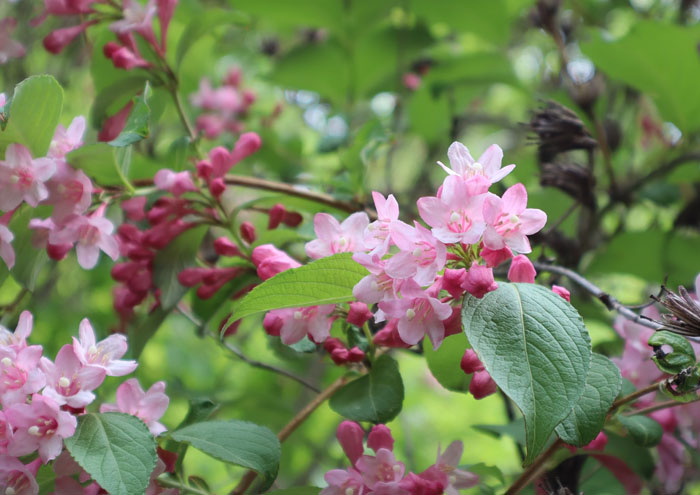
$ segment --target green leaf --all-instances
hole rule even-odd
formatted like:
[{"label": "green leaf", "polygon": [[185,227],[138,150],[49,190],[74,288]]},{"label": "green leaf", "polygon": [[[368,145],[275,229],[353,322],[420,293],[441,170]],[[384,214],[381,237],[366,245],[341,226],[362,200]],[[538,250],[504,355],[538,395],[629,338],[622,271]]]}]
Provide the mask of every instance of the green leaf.
[{"label": "green leaf", "polygon": [[432,0],[420,2],[413,2],[411,6],[416,15],[432,23],[444,23],[456,31],[473,33],[489,41],[500,44],[507,42],[510,33],[508,20],[503,18],[506,11],[506,3],[502,0],[491,0],[487,2],[473,1],[455,2],[451,0]]},{"label": "green leaf", "polygon": [[195,264],[195,258],[203,238],[207,230],[207,226],[199,226],[185,231],[156,254],[153,261],[153,282],[161,291],[160,300],[162,309],[168,311],[174,307],[189,289],[181,285],[178,280],[178,275],[182,270]]},{"label": "green leaf", "polygon": [[[91,120],[93,125],[99,129],[106,119],[115,114],[134,98],[134,96],[142,90],[148,79],[143,75],[132,75],[116,81],[104,88],[98,91],[91,108]],[[100,58],[105,58],[100,54]]]},{"label": "green leaf", "polygon": [[102,186],[115,185],[122,185],[123,181],[119,171],[116,156],[117,150],[105,143],[96,143],[81,147],[67,154],[66,158],[69,164],[74,168],[82,170],[97,183]]},{"label": "green leaf", "polygon": [[31,76],[16,86],[10,106],[9,119],[5,128],[0,134],[0,151],[3,152],[9,144],[14,143],[22,144],[30,150],[34,158],[45,156],[48,150],[62,111],[63,101],[63,90],[56,80],[50,75]]},{"label": "green leaf", "polygon": [[52,466],[46,465],[42,465],[39,469],[36,476],[36,480],[39,487],[39,495],[47,495],[54,492],[55,488],[55,484],[56,474]]},{"label": "green leaf", "polygon": [[341,253],[314,261],[306,265],[284,271],[260,284],[243,298],[234,309],[233,318],[238,319],[258,313],[281,308],[290,308],[340,303],[353,300],[352,289],[368,272],[364,267],[352,260],[352,253]]},{"label": "green leaf", "polygon": [[442,386],[449,390],[459,392],[467,392],[472,376],[464,373],[460,366],[461,359],[469,345],[464,334],[460,333],[446,338],[437,350],[433,350],[432,345],[424,345],[423,350],[428,366],[432,374]]},{"label": "green leaf", "polygon": [[[186,416],[178,426],[177,429],[181,429],[187,426],[207,420],[218,407],[217,404],[207,399],[191,399],[189,402],[189,409]],[[176,468],[176,472],[181,472],[184,457],[189,446],[187,443],[178,445],[178,443],[171,439],[168,442],[166,449],[177,453]]]},{"label": "green leaf", "polygon": [[397,362],[388,355],[382,355],[372,363],[372,367],[369,373],[345,385],[331,397],[329,404],[331,408],[339,414],[351,420],[358,421],[369,421],[375,423],[386,423],[396,417],[401,410],[404,397],[404,388]]},{"label": "green leaf", "polygon": [[33,246],[32,239],[35,232],[27,227],[31,218],[44,218],[48,216],[50,208],[41,204],[38,208],[22,207],[13,216],[8,227],[13,232],[15,236],[12,242],[16,257],[15,264],[10,272],[15,281],[32,293],[36,287],[37,280],[43,270],[50,261],[45,249],[38,249]]},{"label": "green leaf", "polygon": [[189,23],[180,37],[176,52],[176,66],[179,66],[182,61],[189,50],[199,38],[211,33],[220,26],[243,25],[248,24],[249,20],[247,16],[239,12],[233,12],[218,8],[209,7],[201,12]]},{"label": "green leaf", "polygon": [[640,415],[634,415],[630,416],[618,415],[618,419],[628,432],[631,439],[638,445],[644,447],[654,447],[660,442],[663,434],[663,430],[660,424],[651,418]]},{"label": "green leaf", "polygon": [[148,103],[151,96],[152,92],[149,82],[146,82],[143,92],[132,100],[134,104],[128,117],[124,128],[118,136],[107,144],[116,147],[122,147],[131,145],[148,137],[150,133],[149,127],[150,123],[151,110]]},{"label": "green leaf", "polygon": [[156,440],[142,421],[132,415],[111,412],[101,414],[89,413],[79,417],[76,431],[73,436],[64,440],[65,446],[79,465],[103,488],[112,495],[143,495],[149,482],[150,476],[156,464]]},{"label": "green leaf", "polygon": [[570,414],[556,428],[556,432],[562,440],[568,444],[580,447],[584,446],[594,440],[603,427],[607,413],[620,390],[622,381],[620,372],[616,365],[603,355],[593,353],[584,392]]},{"label": "green leaf", "polygon": [[197,423],[178,430],[171,434],[172,438],[179,442],[185,442],[207,454],[220,460],[254,470],[260,474],[264,480],[261,492],[270,487],[277,475],[281,451],[279,441],[275,435],[267,428],[248,422],[233,420],[225,421],[217,420]]},{"label": "green leaf", "polygon": [[605,448],[605,453],[623,460],[633,471],[645,479],[651,479],[655,470],[656,464],[651,454],[649,449],[641,448],[630,438],[617,435],[607,430],[608,442]]},{"label": "green leaf", "polygon": [[467,338],[495,382],[517,405],[525,416],[527,445],[526,465],[530,463],[541,452],[554,429],[569,413],[583,393],[591,357],[590,340],[581,317],[570,304],[547,288],[533,284],[500,283],[498,288],[479,299],[467,294],[463,302],[462,319]]},{"label": "green leaf", "polygon": [[597,33],[592,40],[581,44],[581,51],[611,78],[622,82],[645,93],[653,99],[664,118],[671,121],[684,133],[700,129],[700,95],[694,82],[700,79],[700,66],[697,62],[697,46],[699,31],[697,27],[684,27],[656,21],[643,20],[634,25],[624,37],[612,42],[606,42],[601,33]]},{"label": "green leaf", "polygon": [[675,374],[686,368],[695,365],[696,359],[694,349],[687,339],[674,333],[667,331],[657,331],[648,339],[648,345],[655,347],[670,346],[673,350],[662,357],[655,355],[652,358],[662,372],[670,374]]}]

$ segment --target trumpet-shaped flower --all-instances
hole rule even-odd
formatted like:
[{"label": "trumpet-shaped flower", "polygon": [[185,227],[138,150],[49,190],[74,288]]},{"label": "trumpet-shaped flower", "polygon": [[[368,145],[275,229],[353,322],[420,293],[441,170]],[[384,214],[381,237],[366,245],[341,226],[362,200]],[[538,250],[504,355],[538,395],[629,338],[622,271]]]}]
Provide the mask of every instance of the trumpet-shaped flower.
[{"label": "trumpet-shaped flower", "polygon": [[25,201],[34,208],[49,195],[45,182],[50,179],[56,170],[56,164],[52,159],[46,158],[33,159],[28,149],[20,144],[12,144],[7,147],[4,161],[0,161],[0,210],[11,211]]},{"label": "trumpet-shaped flower", "polygon": [[102,404],[100,408],[100,413],[109,412],[120,412],[133,415],[141,419],[148,426],[150,431],[155,437],[166,430],[165,426],[158,421],[163,415],[167,409],[169,403],[169,399],[165,393],[165,382],[161,381],[155,383],[145,393],[139,384],[138,380],[133,378],[124,382],[118,387],[116,395],[117,404]]},{"label": "trumpet-shaped flower", "polygon": [[58,404],[76,408],[84,407],[94,400],[95,396],[91,391],[98,387],[104,380],[106,374],[103,368],[88,366],[83,366],[74,351],[72,345],[64,345],[58,352],[55,363],[44,357],[41,358],[40,367],[46,376],[46,388],[42,391],[43,395],[49,397]]},{"label": "trumpet-shaped flower", "polygon": [[333,216],[326,213],[317,213],[314,219],[314,228],[317,238],[306,244],[306,252],[309,257],[316,259],[325,257],[344,252],[356,253],[364,250],[364,232],[369,224],[369,219],[366,213],[360,212],[351,215],[340,224]]},{"label": "trumpet-shaped flower", "polygon": [[99,342],[96,342],[95,333],[88,319],[83,319],[80,324],[79,331],[79,340],[73,337],[73,349],[76,356],[83,366],[91,366],[103,369],[108,376],[122,376],[130,373],[134,371],[138,365],[137,361],[120,359],[126,352],[128,347],[126,337],[120,334],[114,334]]},{"label": "trumpet-shaped flower", "polygon": [[391,223],[391,237],[400,251],[390,258],[386,265],[386,271],[389,277],[403,279],[412,278],[422,287],[433,283],[438,272],[445,266],[446,258],[446,246],[434,237],[428,229],[415,222],[415,227],[411,227],[403,222],[396,221]]},{"label": "trumpet-shaped flower", "polygon": [[448,149],[448,156],[450,163],[450,169],[439,161],[438,164],[449,174],[461,177],[465,180],[475,176],[482,176],[489,180],[491,184],[499,181],[511,172],[515,168],[514,164],[501,168],[501,164],[503,156],[503,151],[498,145],[493,144],[479,157],[478,161],[474,160],[469,151],[462,143],[457,142],[453,142]]}]

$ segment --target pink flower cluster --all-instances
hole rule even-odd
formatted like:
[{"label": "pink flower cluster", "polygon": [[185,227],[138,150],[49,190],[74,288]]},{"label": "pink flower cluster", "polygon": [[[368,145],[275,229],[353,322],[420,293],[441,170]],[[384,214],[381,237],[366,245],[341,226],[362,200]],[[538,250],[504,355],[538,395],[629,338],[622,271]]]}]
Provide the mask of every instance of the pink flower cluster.
[{"label": "pink flower cluster", "polygon": [[[0,441],[0,485],[9,493],[33,495],[39,493],[35,477],[38,467],[57,458],[63,450],[63,440],[73,435],[77,425],[76,416],[85,413],[85,408],[95,400],[94,390],[102,384],[106,376],[124,376],[135,370],[137,362],[119,359],[127,352],[127,341],[123,335],[112,335],[98,342],[89,321],[85,319],[80,323],[79,338],[73,338],[73,343],[62,346],[54,361],[43,355],[42,346],[27,344],[33,325],[33,316],[25,310],[20,316],[18,325],[14,333],[0,326]],[[164,391],[165,383],[159,382],[145,393],[134,378],[118,386],[116,405],[102,404],[100,412],[117,411],[134,415],[142,419],[155,436],[166,430],[158,421],[167,408],[169,400]],[[39,458],[25,466],[19,458],[37,452]]]},{"label": "pink flower cluster", "polygon": [[443,453],[439,448],[436,462],[421,473],[406,472],[405,464],[397,460],[393,452],[394,440],[388,427],[380,424],[373,427],[367,437],[366,445],[374,454],[365,454],[364,438],[365,432],[359,424],[349,421],[343,421],[338,427],[336,436],[351,464],[346,470],[336,469],[326,472],[325,477],[328,486],[321,491],[321,495],[440,495],[444,493],[451,495],[457,495],[459,490],[475,486],[480,479],[475,474],[458,468],[463,450],[463,442],[456,441],[450,444]]},{"label": "pink flower cluster", "polygon": [[91,181],[82,171],[73,169],[66,161],[66,154],[81,146],[85,125],[84,117],[76,117],[67,129],[60,125],[56,129],[47,157],[33,158],[29,150],[20,144],[10,144],[6,150],[4,160],[0,161],[0,210],[7,213],[0,221],[0,255],[10,269],[15,264],[15,254],[11,244],[14,236],[7,226],[13,214],[24,202],[30,206],[49,205],[53,207],[51,217],[43,219],[33,218],[29,223],[29,228],[34,230],[33,244],[37,249],[45,248],[52,259],[61,260],[75,245],[79,264],[86,269],[91,269],[97,264],[99,252],[103,251],[114,260],[118,255],[118,245],[112,234],[114,227],[104,216],[106,205],[101,205],[89,213],[94,189]]},{"label": "pink flower cluster", "polygon": [[246,115],[250,106],[256,101],[256,95],[251,89],[242,89],[242,71],[237,66],[229,70],[220,87],[216,88],[212,87],[211,83],[206,77],[200,81],[198,91],[190,96],[190,101],[194,107],[202,109],[204,113],[199,116],[196,121],[197,130],[209,139],[214,139],[225,132],[236,134],[242,132],[243,128],[240,118]]},{"label": "pink flower cluster", "polygon": [[[329,214],[319,212],[313,221],[317,238],[306,245],[307,256],[316,259],[344,252],[356,253],[352,258],[370,271],[354,288],[353,295],[361,304],[378,306],[373,316],[376,323],[386,322],[384,328],[375,335],[375,343],[382,345],[407,346],[415,345],[428,335],[436,349],[446,336],[459,331],[459,303],[466,292],[478,297],[497,288],[492,268],[513,257],[515,252],[526,254],[531,251],[528,236],[538,232],[546,223],[546,214],[540,210],[527,208],[527,193],[522,183],[512,186],[500,197],[489,191],[490,186],[507,175],[515,166],[501,167],[502,151],[496,144],[491,146],[475,161],[465,146],[456,142],[449,147],[450,168],[439,165],[449,173],[435,196],[421,198],[416,202],[420,216],[427,226],[415,221],[412,226],[399,220],[399,206],[394,197],[373,193],[378,220],[371,222],[365,212],[354,213],[341,223]],[[278,333],[284,343],[293,344],[307,335],[318,344],[328,338],[332,320],[337,316],[333,305],[317,307],[273,310],[265,317],[265,326],[269,333]],[[534,282],[534,268],[523,254],[514,257],[509,277],[513,281]],[[284,254],[270,252],[264,262],[285,268]]]}]

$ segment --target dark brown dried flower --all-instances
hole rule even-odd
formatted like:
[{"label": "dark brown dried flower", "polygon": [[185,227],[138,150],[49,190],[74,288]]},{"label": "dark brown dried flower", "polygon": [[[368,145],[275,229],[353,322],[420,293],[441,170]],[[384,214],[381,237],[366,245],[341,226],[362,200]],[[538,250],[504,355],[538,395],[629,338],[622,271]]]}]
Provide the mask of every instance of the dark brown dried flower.
[{"label": "dark brown dried flower", "polygon": [[529,125],[533,132],[537,135],[539,156],[540,163],[550,162],[557,154],[576,149],[592,149],[597,146],[597,142],[586,129],[583,123],[573,111],[556,102],[549,101],[545,107],[534,113]]},{"label": "dark brown dried flower", "polygon": [[593,210],[596,206],[594,191],[595,179],[590,170],[574,164],[560,163],[543,163],[540,167],[541,172],[540,177],[540,185],[545,186],[556,187],[577,200],[585,206]]},{"label": "dark brown dried flower", "polygon": [[665,327],[662,329],[688,337],[700,337],[700,304],[690,296],[688,292],[684,287],[680,286],[677,294],[664,287],[662,289],[661,297],[651,296],[655,301],[657,301],[671,313],[663,314],[660,323]]}]

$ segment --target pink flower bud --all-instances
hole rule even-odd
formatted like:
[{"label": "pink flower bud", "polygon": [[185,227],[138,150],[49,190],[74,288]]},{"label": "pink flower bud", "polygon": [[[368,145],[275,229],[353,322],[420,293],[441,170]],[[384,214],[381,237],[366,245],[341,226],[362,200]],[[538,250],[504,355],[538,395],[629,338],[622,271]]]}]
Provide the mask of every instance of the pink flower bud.
[{"label": "pink flower bud", "polygon": [[263,327],[267,334],[271,336],[280,336],[281,329],[284,324],[284,319],[274,312],[267,312],[263,320]]},{"label": "pink flower bud", "polygon": [[510,266],[507,277],[511,282],[534,283],[536,274],[536,270],[530,261],[526,256],[521,254],[514,257]]},{"label": "pink flower bud", "polygon": [[363,362],[366,357],[366,356],[365,352],[360,349],[360,348],[356,346],[349,350],[349,354],[347,360],[349,362]]},{"label": "pink flower bud", "polygon": [[341,365],[347,362],[349,357],[349,353],[348,349],[339,347],[333,349],[330,353],[331,358],[336,365]]},{"label": "pink flower bud", "polygon": [[178,280],[180,284],[186,287],[192,287],[198,284],[202,283],[204,278],[209,271],[209,268],[199,267],[194,267],[190,268],[187,268],[181,271],[178,275]]},{"label": "pink flower bud", "polygon": [[345,420],[339,426],[336,433],[336,436],[343,450],[352,464],[354,466],[359,458],[363,455],[364,449],[363,443],[364,431],[357,423]]},{"label": "pink flower bud", "polygon": [[354,325],[358,327],[362,327],[366,322],[374,316],[365,303],[359,302],[352,302],[349,306],[349,311],[348,313],[347,322]]},{"label": "pink flower bud", "polygon": [[243,239],[247,242],[251,244],[256,240],[256,234],[255,227],[251,223],[246,221],[240,225],[240,234]]},{"label": "pink flower bud", "polygon": [[570,292],[564,287],[556,285],[552,285],[552,291],[560,296],[566,300],[566,301],[570,302]]},{"label": "pink flower bud", "polygon": [[496,392],[498,388],[496,384],[486,370],[475,372],[470,383],[469,392],[478,400],[488,396]]},{"label": "pink flower bud", "polygon": [[451,315],[447,319],[442,322],[445,329],[445,337],[463,332],[463,328],[461,316],[461,306],[453,306]]},{"label": "pink flower bud", "polygon": [[268,229],[271,230],[276,229],[282,221],[286,212],[285,206],[280,203],[277,203],[270,209],[269,214]]},{"label": "pink flower bud", "polygon": [[411,344],[406,344],[401,338],[398,332],[398,319],[393,319],[388,321],[384,328],[375,334],[373,340],[375,345],[393,348],[410,348]]},{"label": "pink flower bud", "polygon": [[224,328],[230,317],[231,313],[227,314],[221,321],[219,327],[219,334],[223,333],[223,336],[226,337],[233,335],[235,335],[242,321],[243,320],[237,320],[231,323]]},{"label": "pink flower bud", "polygon": [[43,44],[46,50],[54,54],[60,53],[66,45],[70,43],[88,27],[97,21],[89,21],[78,25],[59,29],[53,31],[43,39]]},{"label": "pink flower bud", "polygon": [[196,293],[197,297],[203,300],[211,298],[222,286],[218,284],[214,285],[209,285],[203,284],[198,287]]},{"label": "pink flower bud", "polygon": [[464,294],[464,290],[461,285],[466,277],[466,269],[462,268],[460,269],[445,269],[442,279],[442,289],[446,290],[453,298],[458,299]]},{"label": "pink flower bud", "polygon": [[161,29],[161,48],[162,52],[166,52],[166,41],[169,23],[173,15],[174,10],[179,0],[157,0],[157,13]]},{"label": "pink flower bud", "polygon": [[140,271],[141,267],[140,263],[130,262],[122,262],[114,265],[111,270],[111,275],[114,280],[120,282],[127,282],[131,278],[135,276],[138,271]]},{"label": "pink flower bud", "polygon": [[256,101],[257,97],[254,91],[248,89],[243,92],[243,98],[244,106],[247,107],[249,106]]},{"label": "pink flower bud", "polygon": [[136,273],[134,277],[130,278],[127,282],[129,289],[136,293],[148,291],[153,285],[152,280],[152,275],[150,270],[146,269],[142,269]]},{"label": "pink flower bud", "polygon": [[249,132],[241,135],[235,145],[231,155],[232,160],[234,165],[245,158],[259,150],[262,144],[262,140],[258,134],[254,132]]},{"label": "pink flower bud", "polygon": [[211,193],[215,198],[219,199],[226,189],[226,185],[223,178],[217,177],[211,181],[209,185],[209,189]]},{"label": "pink flower bud", "polygon": [[504,247],[501,249],[496,250],[488,248],[482,244],[480,255],[486,262],[486,267],[495,267],[499,265],[503,262],[513,257],[513,253],[508,247]]},{"label": "pink flower bud", "polygon": [[374,425],[369,434],[367,441],[367,446],[376,452],[382,448],[393,451],[394,441],[389,428],[385,424]]},{"label": "pink flower bud", "polygon": [[461,287],[477,298],[482,298],[485,294],[498,288],[498,284],[494,280],[492,268],[487,268],[486,266],[480,265],[474,262],[468,271]]},{"label": "pink flower bud", "polygon": [[234,164],[232,156],[227,149],[221,146],[218,146],[211,150],[209,154],[210,161],[213,169],[212,174],[213,177],[222,177],[227,173]]},{"label": "pink flower bud", "polygon": [[207,180],[210,178],[213,172],[213,168],[212,163],[206,160],[202,160],[196,163],[197,175],[201,178]]},{"label": "pink flower bud", "polygon": [[590,442],[590,443],[583,447],[584,450],[588,450],[603,451],[608,443],[608,438],[606,434],[601,431],[596,437],[595,439]]},{"label": "pink flower bud", "polygon": [[330,353],[334,350],[340,348],[345,348],[345,346],[341,340],[337,338],[331,337],[330,336],[323,344],[323,348],[329,353]]},{"label": "pink flower bud", "polygon": [[222,83],[229,86],[237,87],[240,85],[242,78],[242,72],[240,67],[232,67],[227,74]]},{"label": "pink flower bud", "polygon": [[47,254],[52,260],[59,261],[63,260],[67,255],[73,246],[70,244],[54,244],[48,243],[46,247]]},{"label": "pink flower bud", "polygon": [[102,127],[98,135],[98,141],[105,142],[111,141],[119,135],[123,129],[130,112],[133,105],[133,101],[130,101],[116,114],[108,118],[103,122]]},{"label": "pink flower bud", "polygon": [[119,238],[124,242],[129,242],[137,244],[141,244],[143,235],[141,231],[135,226],[127,223],[123,223],[118,227],[117,232]]},{"label": "pink flower bud", "polygon": [[122,46],[117,43],[113,41],[110,41],[103,46],[103,53],[105,57],[111,59],[114,53],[118,50],[122,48]]},{"label": "pink flower bud", "polygon": [[111,53],[111,57],[114,67],[129,70],[136,68],[140,68],[149,67],[150,65],[146,60],[136,54],[126,47],[122,47]]},{"label": "pink flower bud", "polygon": [[415,91],[420,86],[421,82],[421,77],[414,73],[407,73],[403,75],[402,80],[404,86],[411,91]]},{"label": "pink flower bud", "polygon": [[290,227],[297,227],[303,220],[302,214],[295,212],[285,212],[285,214],[281,222]]},{"label": "pink flower bud", "polygon": [[147,200],[146,196],[137,196],[121,202],[122,209],[125,213],[127,218],[132,221],[138,221],[142,220],[146,217],[144,210]]},{"label": "pink flower bud", "polygon": [[461,360],[460,365],[465,374],[470,374],[482,371],[485,369],[482,363],[479,359],[476,353],[473,349],[470,348],[465,350],[465,353]]},{"label": "pink flower bud", "polygon": [[232,257],[241,256],[241,253],[237,245],[227,238],[225,237],[219,237],[214,241],[213,245],[216,253],[221,256],[225,256]]}]

